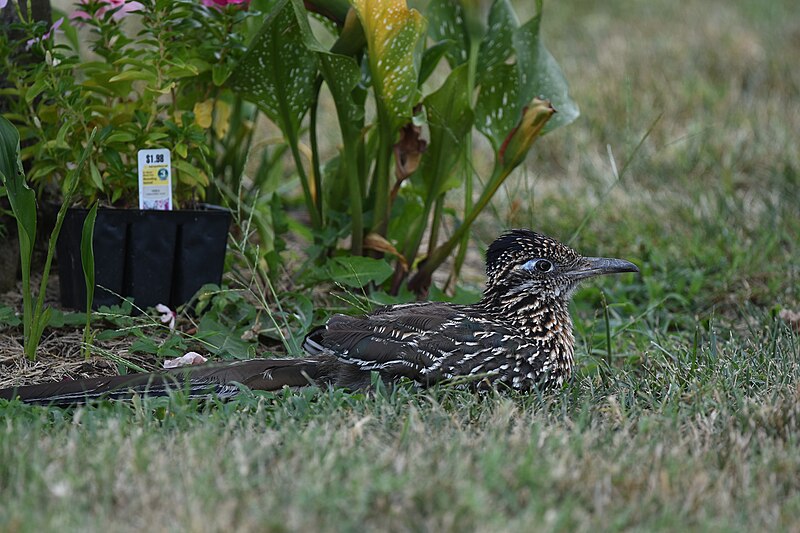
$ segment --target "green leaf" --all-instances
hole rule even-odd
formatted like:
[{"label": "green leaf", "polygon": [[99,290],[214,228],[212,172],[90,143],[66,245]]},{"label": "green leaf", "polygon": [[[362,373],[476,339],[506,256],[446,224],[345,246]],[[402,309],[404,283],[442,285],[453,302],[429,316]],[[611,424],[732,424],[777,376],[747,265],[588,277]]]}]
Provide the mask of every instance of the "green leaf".
[{"label": "green leaf", "polygon": [[[503,144],[522,119],[523,111],[535,98],[549,100],[557,112],[542,130],[541,134],[571,122],[579,115],[578,107],[569,96],[567,83],[558,65],[541,40],[542,0],[536,0],[537,14],[522,26],[518,26],[516,16],[508,0],[495,0],[489,16],[490,28],[480,48],[478,78],[481,87],[476,107],[476,127],[488,137],[497,153]],[[512,58],[516,61],[507,63]]]},{"label": "green leaf", "polygon": [[343,143],[342,156],[339,167],[339,176],[336,185],[346,185],[351,224],[353,252],[361,253],[361,242],[363,230],[363,200],[362,179],[363,167],[359,167],[357,159],[357,149],[364,121],[364,98],[357,99],[354,96],[362,74],[355,61],[350,57],[319,51],[318,55],[321,72],[332,94],[336,108]]},{"label": "green leaf", "polygon": [[302,118],[309,108],[313,99],[314,80],[317,69],[316,55],[305,47],[295,4],[289,0],[283,0],[272,11],[241,61],[236,66],[228,82],[231,89],[257,104],[268,117],[280,127],[287,139],[295,139]]},{"label": "green leaf", "polygon": [[46,177],[63,166],[52,163],[40,163],[36,162],[38,163],[34,163],[29,174],[29,178],[33,184],[38,178]]},{"label": "green leaf", "polygon": [[230,75],[230,69],[227,65],[223,64],[215,64],[212,68],[212,81],[215,86],[221,86],[227,80]]},{"label": "green leaf", "polygon": [[513,46],[513,38],[515,30],[519,27],[519,21],[509,0],[496,0],[492,5],[488,17],[488,30],[480,45],[478,59],[478,72],[482,72],[486,69],[503,63],[516,52]]},{"label": "green leaf", "polygon": [[63,191],[63,200],[56,217],[54,226],[50,233],[45,264],[42,273],[38,298],[30,319],[30,335],[26,336],[24,350],[25,354],[31,359],[35,359],[37,349],[43,331],[50,319],[51,308],[44,306],[44,299],[50,268],[55,251],[57,241],[68,207],[71,203],[78,183],[78,178],[81,174],[85,163],[92,150],[97,132],[96,126],[92,131],[74,169],[70,170],[64,182]]},{"label": "green leaf", "polygon": [[56,142],[57,146],[69,148],[70,147],[66,140],[67,138],[67,134],[70,130],[71,124],[69,121],[64,121],[64,122],[57,133],[56,138]]},{"label": "green leaf", "polygon": [[85,312],[65,312],[57,309],[49,308],[50,312],[50,316],[47,325],[52,328],[61,328],[67,326],[77,326],[85,324],[87,316]]},{"label": "green leaf", "polygon": [[177,143],[174,147],[176,154],[185,159],[188,155],[188,148],[186,144],[184,143]]},{"label": "green leaf", "polygon": [[29,87],[25,93],[25,99],[26,103],[32,102],[47,86],[47,79],[41,78],[36,81]]},{"label": "green leaf", "polygon": [[94,229],[97,215],[98,205],[96,201],[89,211],[83,225],[81,243],[81,258],[86,290],[86,308],[83,339],[83,350],[87,359],[90,355],[92,335],[91,327],[92,309],[95,285],[95,266],[93,242]]},{"label": "green leaf", "polygon": [[449,52],[453,45],[453,41],[445,40],[436,43],[428,47],[424,52],[421,61],[418,84],[421,85],[427,80],[436,68],[439,62],[444,55]]},{"label": "green leaf", "polygon": [[357,288],[362,287],[370,283],[381,284],[393,274],[393,268],[386,260],[359,256],[352,256],[350,257],[335,257],[327,265],[328,273],[332,281],[353,288]]},{"label": "green leaf", "polygon": [[[93,148],[95,139],[97,132],[97,128],[94,128],[90,135],[84,148],[76,164],[76,167],[68,172],[63,184],[63,200],[62,205],[57,216],[63,218],[62,212],[65,212],[68,206],[71,205],[72,197],[76,190],[79,179],[84,165]],[[53,231],[61,230],[58,222],[56,227]]]},{"label": "green leaf", "polygon": [[418,90],[417,86],[419,66],[424,40],[426,21],[417,10],[409,9],[404,0],[350,0],[358,15],[366,36],[370,69],[379,105],[383,105],[393,122],[393,127],[398,127],[412,117],[412,111],[418,100]]},{"label": "green leaf", "polygon": [[425,184],[426,200],[430,202],[448,189],[459,184],[448,179],[452,174],[453,168],[461,154],[466,136],[471,130],[474,118],[467,92],[468,69],[466,63],[452,71],[441,88],[425,98],[424,103],[427,114],[430,133],[430,143],[422,159],[419,175]]},{"label": "green leaf", "polygon": [[92,181],[92,183],[96,186],[98,190],[102,191],[104,187],[103,180],[102,182],[102,177],[97,167],[93,161],[90,161],[90,174]]},{"label": "green leaf", "polygon": [[244,57],[236,66],[228,84],[233,90],[256,104],[274,122],[279,126],[290,148],[303,191],[304,199],[314,228],[322,227],[321,195],[315,194],[304,168],[299,145],[299,129],[302,118],[314,100],[316,87],[317,56],[304,45],[305,37],[303,27],[308,25],[306,12],[298,0],[281,0],[266,20]]},{"label": "green leaf", "polygon": [[19,158],[19,134],[15,127],[6,119],[0,115],[0,183],[6,188],[6,192],[12,212],[17,222],[21,263],[23,290],[23,307],[24,335],[26,339],[30,338],[33,316],[33,303],[30,285],[31,257],[36,234],[37,214],[36,197],[34,191],[29,188],[25,180],[21,162]]},{"label": "green leaf", "polygon": [[475,112],[476,117],[475,122],[476,128],[488,138],[497,153],[507,136],[519,122],[521,115],[519,76],[516,66],[503,63],[484,70],[480,79],[481,89],[476,103]]},{"label": "green leaf", "polygon": [[16,327],[23,323],[11,307],[3,305],[4,306],[0,306],[0,327],[7,327],[5,326]]},{"label": "green leaf", "polygon": [[125,337],[131,334],[129,331],[124,329],[120,330],[114,330],[109,329],[98,332],[94,339],[103,341],[107,340],[111,340]]},{"label": "green leaf", "polygon": [[434,41],[446,41],[452,43],[445,54],[452,69],[466,62],[469,56],[470,40],[465,20],[466,20],[463,8],[458,0],[432,0],[427,7],[426,13],[429,21],[428,34]]},{"label": "green leaf", "polygon": [[356,89],[361,78],[361,73],[358,65],[353,58],[326,52],[321,50],[317,52],[319,60],[320,70],[332,94],[337,110],[340,126],[344,133],[357,136],[360,132],[364,116],[363,98],[360,104],[355,100],[353,94]]},{"label": "green leaf", "polygon": [[430,141],[427,150],[423,155],[419,171],[412,175],[411,181],[415,185],[424,204],[423,211],[403,232],[403,253],[406,261],[412,262],[422,240],[425,228],[434,204],[447,190],[458,186],[462,183],[453,169],[463,154],[466,139],[474,122],[474,115],[470,107],[467,78],[469,65],[465,63],[459,66],[451,72],[442,87],[425,98],[424,102],[430,133]]},{"label": "green leaf", "polygon": [[97,216],[98,204],[96,201],[89,211],[83,223],[81,243],[81,259],[87,293],[87,304],[86,313],[90,316],[93,299],[95,286],[95,267],[93,243],[93,238],[96,218]]},{"label": "green leaf", "polygon": [[206,176],[202,172],[201,170],[187,161],[180,159],[172,159],[172,166],[178,171],[178,178],[180,182],[190,186],[195,186],[200,185],[207,186],[208,184]]},{"label": "green leaf", "polygon": [[105,142],[109,144],[114,143],[128,143],[132,142],[136,140],[136,136],[132,133],[126,132],[114,132],[106,138]]},{"label": "green leaf", "polygon": [[127,70],[109,79],[109,82],[129,81],[136,80],[144,80],[154,84],[157,80],[156,75],[151,72],[136,70]]},{"label": "green leaf", "polygon": [[[34,320],[32,324],[30,337],[26,343],[26,349],[29,344],[34,347],[32,352],[35,356],[35,348],[38,347],[40,340],[44,330],[50,323],[52,311],[52,307],[45,307],[38,316],[38,320]],[[30,359],[34,359],[35,357],[28,356]]]},{"label": "green leaf", "polygon": [[7,180],[13,180],[16,175],[22,175],[22,167],[18,157],[19,149],[19,134],[16,128],[4,117],[0,115],[0,140],[3,140],[0,144],[0,172],[3,176],[3,184]]},{"label": "green leaf", "polygon": [[513,37],[514,48],[517,54],[517,62],[520,74],[520,96],[526,104],[536,97],[549,100],[557,112],[547,124],[543,133],[573,122],[580,114],[577,104],[570,98],[567,81],[557,62],[550,52],[546,49],[541,39],[540,29],[542,17],[542,0],[537,0],[537,15],[517,30]]}]

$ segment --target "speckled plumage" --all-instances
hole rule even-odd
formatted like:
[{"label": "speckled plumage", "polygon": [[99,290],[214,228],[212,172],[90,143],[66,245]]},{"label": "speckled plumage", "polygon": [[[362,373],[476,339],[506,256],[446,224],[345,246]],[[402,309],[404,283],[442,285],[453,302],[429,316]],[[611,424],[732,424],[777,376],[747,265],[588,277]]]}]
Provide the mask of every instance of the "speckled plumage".
[{"label": "speckled plumage", "polygon": [[68,385],[52,384],[0,391],[0,399],[15,394],[27,402],[74,403],[78,397],[112,396],[120,397],[132,391],[160,395],[170,388],[184,388],[194,395],[216,392],[224,397],[235,395],[239,389],[233,384],[241,383],[254,389],[273,390],[286,386],[301,386],[311,382],[355,389],[369,387],[372,372],[376,370],[387,383],[405,376],[423,386],[454,379],[478,388],[501,384],[520,391],[561,386],[571,373],[574,363],[574,341],[568,305],[575,288],[582,279],[602,274],[638,271],[633,264],[623,260],[585,257],[557,241],[529,230],[511,230],[500,237],[488,248],[486,262],[487,284],[482,298],[474,305],[459,305],[440,302],[426,302],[387,306],[363,316],[333,315],[327,323],[309,334],[303,344],[310,357],[283,360],[265,359],[176,370],[169,373],[76,381]]},{"label": "speckled plumage", "polygon": [[[447,379],[475,376],[474,384],[480,386],[501,383],[518,390],[559,386],[569,377],[574,361],[574,341],[568,305],[572,294],[582,278],[575,275],[587,267],[594,258],[585,258],[556,240],[528,230],[513,230],[499,237],[487,250],[487,286],[480,301],[471,305],[459,305],[437,302],[417,303],[385,307],[365,316],[355,317],[336,315],[324,326],[309,335],[304,347],[311,354],[334,357],[348,369],[345,373],[327,379],[343,386],[358,387],[368,383],[368,371],[378,371],[386,381],[405,376],[424,386]],[[524,267],[531,262],[544,259],[553,265],[552,272],[541,272]],[[631,263],[619,261],[616,265],[628,272],[636,269]]]}]

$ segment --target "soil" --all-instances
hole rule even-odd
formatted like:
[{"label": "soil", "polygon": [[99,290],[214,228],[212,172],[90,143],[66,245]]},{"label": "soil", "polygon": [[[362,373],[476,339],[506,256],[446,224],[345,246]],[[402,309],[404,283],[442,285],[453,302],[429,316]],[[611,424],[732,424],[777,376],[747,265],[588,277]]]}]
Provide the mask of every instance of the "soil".
[{"label": "soil", "polygon": [[[41,340],[36,360],[30,360],[25,357],[23,350],[23,329],[21,325],[17,327],[0,326],[0,388],[4,388],[53,381],[71,380],[106,375],[117,375],[121,372],[117,364],[100,356],[93,356],[87,360],[81,352],[82,336],[82,327],[47,328]],[[159,370],[159,363],[155,357],[147,354],[131,354],[128,349],[132,341],[129,337],[107,341],[94,341],[95,346],[117,355],[149,371]],[[22,310],[21,281],[13,289],[0,295],[0,307],[10,307],[18,313]],[[69,311],[61,307],[58,298],[58,277],[56,273],[49,278],[45,297],[45,305],[64,311]],[[35,279],[32,285],[38,287],[40,279]]]}]

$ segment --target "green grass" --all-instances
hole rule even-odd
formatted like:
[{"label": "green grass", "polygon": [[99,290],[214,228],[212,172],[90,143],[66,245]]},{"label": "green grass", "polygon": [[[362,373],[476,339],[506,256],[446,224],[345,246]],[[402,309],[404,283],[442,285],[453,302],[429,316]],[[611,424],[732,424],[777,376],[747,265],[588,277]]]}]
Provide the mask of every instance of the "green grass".
[{"label": "green grass", "polygon": [[[512,180],[476,228],[476,243],[486,243],[504,226],[529,226],[566,239],[587,254],[635,259],[644,275],[603,279],[579,291],[574,306],[580,371],[566,389],[543,397],[496,394],[481,397],[444,388],[421,392],[406,387],[370,396],[321,391],[290,395],[251,395],[229,404],[196,404],[174,399],[66,410],[0,405],[0,530],[381,530],[510,531],[533,530],[797,530],[800,526],[800,336],[775,316],[780,308],[800,309],[800,153],[796,147],[800,122],[800,71],[796,67],[800,44],[792,1],[669,1],[547,2],[545,24],[549,47],[561,61],[583,114],[576,123],[541,140],[526,173]],[[633,155],[628,171],[617,183],[607,154],[610,146],[618,169]],[[634,149],[659,116],[658,122],[635,156]]]}]

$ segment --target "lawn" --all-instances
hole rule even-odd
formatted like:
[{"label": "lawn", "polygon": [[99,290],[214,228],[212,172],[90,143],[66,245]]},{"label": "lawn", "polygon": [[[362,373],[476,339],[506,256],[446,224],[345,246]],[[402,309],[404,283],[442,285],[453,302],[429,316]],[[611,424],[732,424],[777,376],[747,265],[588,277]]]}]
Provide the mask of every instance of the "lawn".
[{"label": "lawn", "polygon": [[[363,530],[490,531],[559,530],[800,530],[800,324],[779,318],[782,310],[800,311],[800,99],[800,34],[794,2],[742,0],[576,1],[545,4],[547,44],[562,66],[583,114],[575,123],[538,141],[523,173],[510,179],[473,230],[476,251],[505,228],[525,226],[559,237],[586,254],[620,257],[637,262],[643,273],[593,281],[577,293],[572,309],[576,327],[578,373],[564,389],[543,396],[477,395],[445,387],[419,391],[405,385],[368,395],[318,390],[273,395],[253,393],[227,403],[196,403],[177,397],[65,410],[0,404],[0,529],[6,531],[182,530],[203,531]],[[480,284],[474,259],[464,284]]]}]

